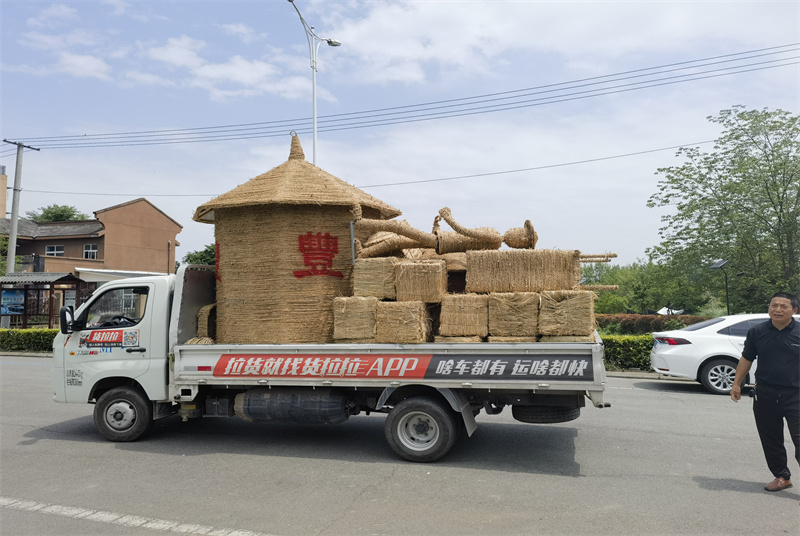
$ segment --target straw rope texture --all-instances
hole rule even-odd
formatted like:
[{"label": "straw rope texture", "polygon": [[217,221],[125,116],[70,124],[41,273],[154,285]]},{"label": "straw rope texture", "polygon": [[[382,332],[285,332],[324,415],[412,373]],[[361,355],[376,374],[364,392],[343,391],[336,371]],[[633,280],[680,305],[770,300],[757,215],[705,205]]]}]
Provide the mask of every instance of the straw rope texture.
[{"label": "straw rope texture", "polygon": [[438,335],[434,337],[434,342],[439,343],[477,343],[484,342],[482,338],[477,336],[473,336],[451,337]]},{"label": "straw rope texture", "polygon": [[546,290],[575,289],[580,281],[580,271],[579,252],[575,250],[529,250],[519,249],[496,251],[467,251],[466,256],[467,260],[466,291],[479,293],[502,292],[540,292]]},{"label": "straw rope texture", "polygon": [[537,337],[521,337],[499,336],[488,336],[488,343],[533,343],[538,342]]},{"label": "straw rope texture", "polygon": [[[333,313],[331,302],[334,297],[351,295],[351,278],[352,267],[349,226],[353,214],[348,207],[289,206],[255,206],[216,210],[216,240],[219,244],[219,280],[217,284],[217,338],[220,343],[317,343],[331,342],[333,338]],[[331,240],[324,240],[323,254],[333,257],[308,266],[309,257],[300,252],[299,238],[309,234],[330,235]],[[331,248],[335,239],[338,252],[334,254]]]},{"label": "straw rope texture", "polygon": [[376,311],[378,299],[374,297],[337,297],[333,299],[334,323],[334,340],[365,340],[374,339],[376,334]]},{"label": "straw rope texture", "polygon": [[489,334],[489,314],[488,303],[489,299],[488,295],[468,294],[451,294],[443,297],[441,307],[440,323],[438,331],[439,335],[453,337],[473,336],[484,337]]},{"label": "straw rope texture", "polygon": [[396,267],[396,289],[398,301],[417,301],[427,303],[440,303],[447,292],[447,277],[446,262],[442,260],[422,260],[418,261],[410,260],[405,260],[398,263]]},{"label": "straw rope texture", "polygon": [[547,291],[540,294],[539,332],[543,335],[556,336],[587,336],[592,334],[595,328],[594,313],[594,293],[589,291]]},{"label": "straw rope texture", "polygon": [[391,256],[371,259],[357,259],[353,271],[353,295],[365,297],[369,296],[381,299],[396,299],[395,277],[396,265],[400,260]]},{"label": "straw rope texture", "polygon": [[216,339],[216,304],[212,304],[202,307],[197,313],[198,325],[197,336],[201,338],[207,338]]},{"label": "straw rope texture", "polygon": [[539,342],[596,342],[593,334],[589,335],[581,336],[542,336]]},{"label": "straw rope texture", "polygon": [[466,271],[466,252],[449,253],[441,255],[437,253],[435,249],[427,248],[410,248],[403,250],[404,258],[411,260],[445,260],[448,272],[455,271]]},{"label": "straw rope texture", "polygon": [[378,302],[376,309],[376,343],[417,344],[427,342],[431,335],[431,324],[425,303],[405,301],[407,302]]},{"label": "straw rope texture", "polygon": [[495,337],[536,337],[538,333],[540,298],[539,293],[522,292],[518,293],[493,293],[488,295],[488,313],[489,333]]}]

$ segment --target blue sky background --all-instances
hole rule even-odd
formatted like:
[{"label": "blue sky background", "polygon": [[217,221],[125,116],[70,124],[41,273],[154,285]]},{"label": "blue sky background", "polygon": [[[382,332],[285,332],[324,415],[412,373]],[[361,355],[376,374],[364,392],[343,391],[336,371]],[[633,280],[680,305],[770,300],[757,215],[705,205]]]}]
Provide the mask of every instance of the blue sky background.
[{"label": "blue sky background", "polygon": [[[645,248],[657,244],[662,210],[646,208],[647,198],[657,190],[656,168],[680,164],[673,147],[715,139],[720,131],[705,118],[733,105],[800,112],[800,72],[797,62],[800,33],[800,3],[793,1],[540,2],[536,1],[297,1],[297,6],[319,35],[342,41],[342,47],[320,49],[318,80],[319,135],[316,165],[402,210],[404,219],[428,232],[439,209],[448,205],[461,225],[506,230],[531,219],[540,237],[539,247],[618,252],[621,265],[646,257]],[[184,226],[178,257],[213,242],[213,227],[191,221],[195,207],[286,161],[292,129],[297,131],[310,162],[311,73],[306,39],[297,13],[286,0],[238,1],[124,1],[19,2],[4,0],[0,5],[2,21],[2,137],[43,148],[24,153],[21,213],[54,203],[73,205],[87,213],[144,196]],[[332,115],[352,123],[355,112],[426,104],[425,108],[396,108],[369,127],[330,130]],[[153,132],[252,124],[223,134],[235,139],[195,141],[210,130],[162,132],[160,140],[195,142],[130,145],[153,141]],[[513,108],[436,119],[431,115],[505,103]],[[0,154],[12,184],[15,166],[14,147],[4,143]],[[515,91],[538,87],[538,93],[523,99]],[[148,131],[139,138],[100,135]],[[412,111],[424,121],[397,122]],[[117,146],[89,147],[114,141]]]}]

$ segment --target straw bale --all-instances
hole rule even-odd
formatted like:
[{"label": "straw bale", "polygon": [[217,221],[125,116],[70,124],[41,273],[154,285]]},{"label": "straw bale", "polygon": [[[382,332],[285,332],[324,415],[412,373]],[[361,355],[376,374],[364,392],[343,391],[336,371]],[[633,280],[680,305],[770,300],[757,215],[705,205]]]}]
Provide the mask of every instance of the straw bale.
[{"label": "straw bale", "polygon": [[538,333],[539,311],[540,297],[538,293],[528,292],[520,292],[516,293],[493,293],[488,295],[489,332],[492,336],[509,337],[536,337]]},{"label": "straw bale", "polygon": [[407,301],[405,302],[378,302],[376,309],[376,342],[381,343],[414,344],[427,342],[431,334],[430,321],[425,303],[418,301]]},{"label": "straw bale", "polygon": [[579,336],[542,336],[540,342],[595,342],[595,338],[593,334],[589,335]]},{"label": "straw bale", "polygon": [[372,297],[337,297],[333,299],[334,323],[334,331],[333,338],[337,340],[346,339],[374,339],[376,331],[376,307],[379,299]]},{"label": "straw bale", "polygon": [[522,337],[500,336],[488,336],[488,343],[534,343],[538,342],[536,337]]},{"label": "straw bale", "polygon": [[455,337],[437,335],[433,340],[437,343],[479,343],[483,342],[482,337],[476,336],[453,336]]},{"label": "straw bale", "polygon": [[367,339],[337,339],[335,342],[338,344],[374,344],[376,341],[375,337]]},{"label": "straw bale", "polygon": [[[330,303],[334,297],[351,295],[351,279],[352,265],[349,226],[352,216],[350,207],[290,206],[255,206],[216,210],[215,238],[219,246],[219,280],[217,284],[217,341],[223,343],[324,343],[333,341],[333,310]],[[310,234],[311,241],[325,247],[317,265],[307,249],[305,257],[300,247],[301,239],[307,243]]]},{"label": "straw bale", "polygon": [[466,252],[445,253],[441,255],[437,253],[435,249],[425,248],[410,248],[403,250],[403,254],[406,259],[415,260],[445,260],[448,272],[457,271],[466,271]]},{"label": "straw bale", "polygon": [[445,260],[406,260],[399,262],[396,266],[396,297],[398,301],[418,301],[426,303],[440,303],[447,290],[447,274]]},{"label": "straw bale", "polygon": [[203,307],[199,310],[197,315],[198,323],[197,336],[200,338],[209,338],[214,339],[216,336],[216,304],[211,304]]},{"label": "straw bale", "polygon": [[384,258],[357,259],[353,271],[353,295],[365,297],[370,296],[381,299],[396,299],[395,275],[396,265],[400,260],[393,257],[382,257]]},{"label": "straw bale", "polygon": [[543,335],[566,336],[587,336],[593,333],[595,329],[594,308],[594,293],[589,291],[546,291],[541,294],[539,321],[539,332]]},{"label": "straw bale", "polygon": [[467,292],[489,293],[494,292],[538,292],[550,290],[575,289],[580,281],[580,263],[578,259],[579,254],[578,250],[540,250],[518,249],[495,251],[468,251],[466,255],[467,261]]},{"label": "straw bale", "polygon": [[475,336],[484,337],[488,335],[488,296],[475,294],[457,294],[443,296],[441,307],[440,321],[438,333],[443,336]]},{"label": "straw bale", "polygon": [[184,344],[191,345],[206,345],[215,344],[214,339],[207,337],[194,337],[185,342]]}]

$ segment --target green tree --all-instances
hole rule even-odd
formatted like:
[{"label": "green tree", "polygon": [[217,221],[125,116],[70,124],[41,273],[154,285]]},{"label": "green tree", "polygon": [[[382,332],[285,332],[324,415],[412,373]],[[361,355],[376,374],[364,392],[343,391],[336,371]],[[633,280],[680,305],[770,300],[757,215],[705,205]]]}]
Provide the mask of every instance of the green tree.
[{"label": "green tree", "polygon": [[723,274],[706,270],[714,259],[728,259],[726,268],[732,312],[763,311],[768,295],[777,290],[798,290],[800,286],[800,122],[798,117],[782,110],[747,110],[742,106],[736,106],[707,119],[723,128],[712,152],[705,153],[696,148],[681,148],[676,155],[686,161],[682,165],[660,168],[657,173],[663,177],[658,183],[659,191],[651,196],[648,202],[649,207],[674,207],[674,212],[663,217],[664,226],[660,230],[661,244],[648,250],[650,258],[674,271],[694,272],[692,278],[725,300]]},{"label": "green tree", "polygon": [[30,211],[26,212],[27,218],[38,222],[52,222],[85,220],[89,218],[86,214],[79,212],[77,208],[73,206],[52,204],[46,207],[41,207],[34,211]]},{"label": "green tree", "polygon": [[183,257],[183,262],[187,264],[210,265],[214,265],[216,256],[215,249],[215,244],[208,244],[203,250],[190,252]]}]

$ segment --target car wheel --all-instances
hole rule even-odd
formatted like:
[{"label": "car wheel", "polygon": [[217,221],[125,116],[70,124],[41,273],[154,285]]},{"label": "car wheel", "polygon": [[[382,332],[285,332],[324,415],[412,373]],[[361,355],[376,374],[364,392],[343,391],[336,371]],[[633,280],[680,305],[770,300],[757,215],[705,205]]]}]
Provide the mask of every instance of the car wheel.
[{"label": "car wheel", "polygon": [[735,377],[736,367],[736,363],[726,359],[715,359],[706,364],[703,368],[700,377],[700,381],[707,390],[715,394],[725,395],[729,394]]},{"label": "car wheel", "polygon": [[152,405],[140,390],[128,387],[116,387],[103,394],[96,403],[94,410],[94,420],[96,427],[101,435],[108,440],[118,442],[128,442],[135,441],[147,434],[153,423]]}]

